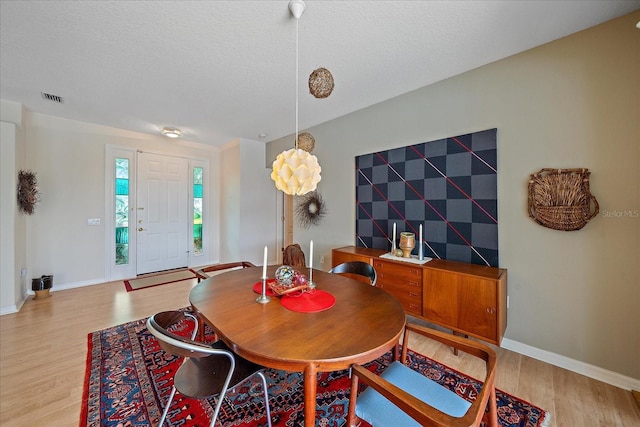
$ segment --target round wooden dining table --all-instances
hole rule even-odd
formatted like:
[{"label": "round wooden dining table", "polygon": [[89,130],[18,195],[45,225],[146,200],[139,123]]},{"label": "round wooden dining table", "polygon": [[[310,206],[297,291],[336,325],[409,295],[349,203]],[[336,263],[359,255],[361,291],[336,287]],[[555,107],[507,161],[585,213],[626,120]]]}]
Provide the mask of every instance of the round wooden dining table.
[{"label": "round wooden dining table", "polygon": [[[315,426],[316,407],[317,373],[347,369],[354,363],[361,364],[369,362],[396,348],[405,325],[406,317],[404,308],[394,297],[380,289],[340,275],[313,269],[313,278],[318,290],[331,294],[335,299],[334,305],[324,311],[310,312],[293,311],[281,305],[281,297],[271,296],[268,303],[259,303],[255,300],[259,295],[253,288],[262,275],[262,267],[235,270],[210,277],[197,284],[191,291],[189,298],[194,310],[235,353],[251,361],[270,368],[294,372],[302,372],[304,380],[304,411],[306,427]],[[273,277],[277,266],[270,266],[267,271],[268,277]],[[308,275],[309,271],[297,268],[301,274]]]}]

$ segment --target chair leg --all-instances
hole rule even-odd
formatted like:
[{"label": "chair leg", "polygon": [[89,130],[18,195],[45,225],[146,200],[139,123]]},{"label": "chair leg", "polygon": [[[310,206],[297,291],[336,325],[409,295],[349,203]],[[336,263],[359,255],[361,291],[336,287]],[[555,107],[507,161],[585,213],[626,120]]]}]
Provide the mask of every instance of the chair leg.
[{"label": "chair leg", "polygon": [[257,374],[261,377],[264,393],[265,405],[266,409],[266,413],[268,424],[269,427],[272,427],[270,408],[268,393],[267,382],[266,378],[263,372],[257,372]]},{"label": "chair leg", "polygon": [[160,420],[158,424],[158,427],[162,427],[168,413],[168,411],[171,405],[176,392],[176,388],[172,386],[172,390],[171,392]]},{"label": "chair leg", "polygon": [[235,368],[235,358],[229,354],[224,355],[229,359],[230,363],[230,368],[222,388],[216,400],[217,400],[213,416],[211,422],[210,427],[214,427],[221,407],[223,402],[230,382]]},{"label": "chair leg", "polygon": [[210,427],[215,427],[215,424],[217,420],[218,415],[226,394],[227,389],[227,385],[225,384],[224,388],[223,386],[223,391],[217,396],[216,401],[216,405],[214,410],[214,414],[211,422]]},{"label": "chair leg", "polygon": [[496,389],[493,387],[490,394],[489,401],[489,416],[488,423],[489,427],[498,427],[497,406]]}]

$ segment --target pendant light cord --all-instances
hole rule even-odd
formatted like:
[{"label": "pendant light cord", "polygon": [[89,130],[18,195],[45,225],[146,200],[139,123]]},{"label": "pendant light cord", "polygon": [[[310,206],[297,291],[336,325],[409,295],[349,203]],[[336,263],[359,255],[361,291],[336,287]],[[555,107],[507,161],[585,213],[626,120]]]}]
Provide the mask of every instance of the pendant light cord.
[{"label": "pendant light cord", "polygon": [[296,77],[295,82],[296,80],[295,93],[296,98],[295,109],[296,107],[295,116],[296,124],[295,131],[295,143],[294,145],[297,150],[298,148],[298,131],[299,133],[298,122],[299,118],[298,115],[298,111],[299,107],[298,102],[299,70],[299,33],[298,29],[299,25],[299,20],[300,19],[296,18]]}]

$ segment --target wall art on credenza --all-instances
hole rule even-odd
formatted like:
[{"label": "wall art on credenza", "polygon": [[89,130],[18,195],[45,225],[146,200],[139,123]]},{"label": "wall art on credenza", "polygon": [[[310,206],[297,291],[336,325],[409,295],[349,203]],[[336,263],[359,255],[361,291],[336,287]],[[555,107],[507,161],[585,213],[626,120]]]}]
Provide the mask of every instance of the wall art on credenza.
[{"label": "wall art on credenza", "polygon": [[425,257],[458,261],[498,267],[497,161],[497,128],[482,131],[359,156],[355,157],[356,175],[356,246],[390,250],[391,246],[393,223],[397,228],[397,237],[401,231],[415,232],[416,246],[412,254],[418,254],[419,225],[423,224],[423,249]]}]

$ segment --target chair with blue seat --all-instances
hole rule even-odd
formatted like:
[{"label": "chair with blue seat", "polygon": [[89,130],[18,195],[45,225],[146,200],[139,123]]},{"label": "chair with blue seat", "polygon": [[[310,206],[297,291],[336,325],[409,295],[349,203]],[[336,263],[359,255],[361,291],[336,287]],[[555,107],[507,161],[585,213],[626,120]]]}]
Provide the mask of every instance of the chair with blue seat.
[{"label": "chair with blue seat", "polygon": [[[401,361],[393,361],[380,376],[359,365],[352,365],[352,381],[348,415],[348,425],[354,427],[358,425],[360,418],[375,427],[400,426],[406,427],[417,426],[464,427],[479,426],[488,405],[489,409],[489,426],[493,427],[497,426],[497,414],[495,384],[496,367],[497,361],[495,351],[482,343],[425,327],[408,323],[405,328]],[[471,403],[406,365],[406,358],[409,341],[409,332],[413,332],[455,348],[484,360],[486,369],[482,388],[475,401]],[[368,386],[359,396],[357,391],[360,381]]]},{"label": "chair with blue seat", "polygon": [[[160,347],[166,352],[173,355],[184,357],[183,363],[174,375],[172,390],[158,425],[162,427],[176,392],[189,397],[201,399],[208,397],[216,397],[216,404],[210,426],[214,427],[227,390],[233,388],[257,375],[261,378],[266,409],[267,424],[271,427],[271,419],[266,378],[263,373],[264,367],[251,362],[237,355],[225,344],[221,340],[210,344],[194,341],[198,328],[198,319],[189,313],[178,311],[166,311],[151,316],[147,321],[147,328],[158,340]],[[189,339],[171,332],[172,328],[184,321],[188,317],[196,324]]]},{"label": "chair with blue seat", "polygon": [[367,279],[372,286],[375,286],[377,278],[377,274],[373,266],[365,262],[361,261],[349,261],[340,264],[332,268],[328,273],[341,274],[345,274],[352,275],[361,276]]}]

